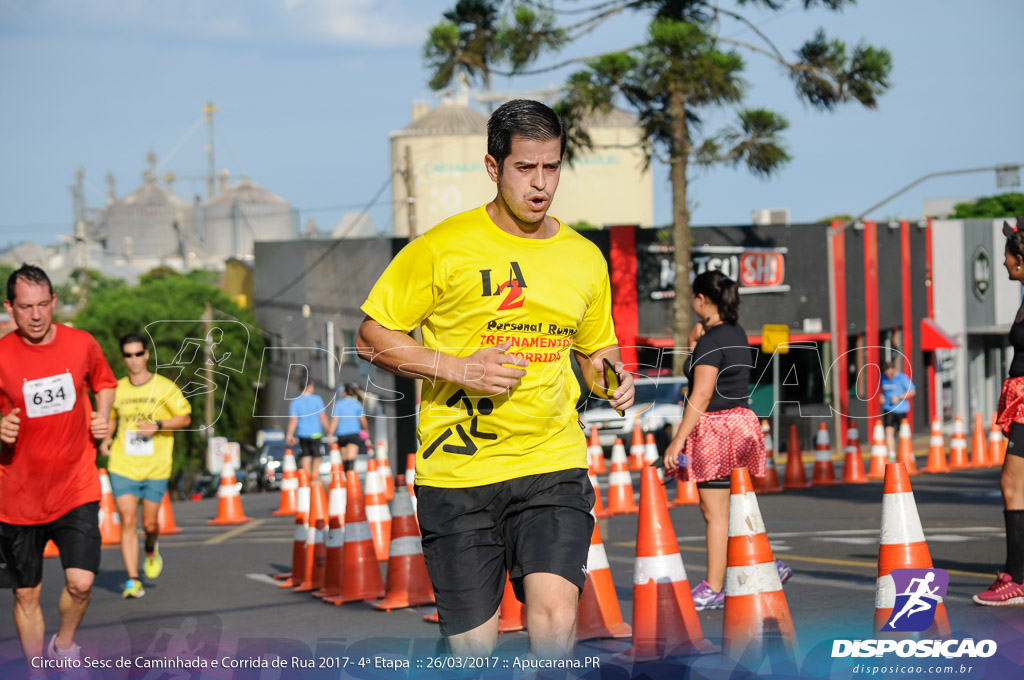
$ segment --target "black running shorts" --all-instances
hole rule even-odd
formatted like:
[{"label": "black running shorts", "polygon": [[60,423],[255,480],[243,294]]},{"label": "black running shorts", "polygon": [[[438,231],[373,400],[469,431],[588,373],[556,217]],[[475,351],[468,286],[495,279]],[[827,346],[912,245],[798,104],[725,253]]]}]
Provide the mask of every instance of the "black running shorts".
[{"label": "black running shorts", "polygon": [[882,414],[883,425],[886,428],[892,427],[898,431],[903,419],[908,418],[909,413],[897,413],[889,411]]},{"label": "black running shorts", "polygon": [[441,633],[448,637],[471,630],[487,622],[500,607],[507,572],[518,600],[525,601],[523,579],[526,574],[537,572],[555,573],[576,585],[582,593],[594,521],[591,511],[595,497],[586,469],[572,469],[558,472],[529,476],[483,486],[459,489],[416,486],[418,516],[422,534],[422,545],[428,571],[434,587]]},{"label": "black running shorts", "polygon": [[1020,457],[1024,457],[1024,424],[1014,422],[1011,427],[1010,433],[1008,439],[1006,453],[1008,455],[1014,455]]},{"label": "black running shorts", "polygon": [[76,568],[98,573],[100,564],[101,540],[98,515],[99,502],[90,502],[77,507],[52,522],[36,525],[17,525],[0,522],[0,586],[7,588],[22,588],[33,587],[42,581],[44,551],[47,541],[52,539],[59,549],[63,569]]},{"label": "black running shorts", "polygon": [[322,457],[323,453],[323,440],[319,438],[315,439],[311,438],[298,438],[299,448],[298,458],[309,457]]}]

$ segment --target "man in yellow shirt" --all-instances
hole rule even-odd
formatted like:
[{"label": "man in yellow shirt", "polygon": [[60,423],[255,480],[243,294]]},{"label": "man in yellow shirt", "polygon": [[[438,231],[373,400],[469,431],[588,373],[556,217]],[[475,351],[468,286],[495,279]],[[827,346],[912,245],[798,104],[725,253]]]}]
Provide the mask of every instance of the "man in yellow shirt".
[{"label": "man in yellow shirt", "polygon": [[[603,359],[612,362],[622,384],[611,397],[612,406],[623,410],[633,403],[633,382],[621,364],[610,311],[608,266],[598,248],[546,212],[557,189],[566,136],[558,116],[541,102],[515,100],[498,107],[488,122],[486,169],[498,192],[492,202],[444,221],[406,246],[377,281],[362,309],[366,314],[357,342],[361,357],[396,375],[424,379],[419,418],[416,487],[424,553],[436,596],[441,628],[455,656],[489,655],[496,643],[499,608],[507,572],[518,599],[525,602],[531,652],[547,658],[565,655],[574,643],[578,599],[585,582],[594,496],[587,474],[586,443],[575,408],[580,392],[569,358],[574,354],[588,387],[603,387]],[[407,334],[419,325],[422,329],[422,346]]]},{"label": "man in yellow shirt", "polygon": [[149,352],[145,335],[130,333],[121,338],[120,345],[128,373],[118,384],[111,419],[116,429],[112,444],[110,436],[101,444],[101,452],[109,456],[108,473],[121,521],[121,549],[128,576],[122,593],[125,598],[141,598],[145,593],[138,575],[138,557],[137,512],[140,499],[142,503],[143,527],[146,535],[144,569],[147,578],[154,581],[160,574],[164,565],[157,546],[158,532],[158,513],[172,469],[173,430],[189,427],[191,407],[173,381],[148,371]]}]

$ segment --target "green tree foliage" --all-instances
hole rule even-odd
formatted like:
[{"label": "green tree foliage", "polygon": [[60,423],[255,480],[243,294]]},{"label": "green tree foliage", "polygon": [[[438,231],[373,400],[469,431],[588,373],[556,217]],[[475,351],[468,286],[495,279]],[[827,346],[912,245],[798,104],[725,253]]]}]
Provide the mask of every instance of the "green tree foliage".
[{"label": "green tree foliage", "polygon": [[[149,333],[152,339],[149,370],[154,370],[158,361],[163,365],[171,364],[187,339],[201,339],[196,345],[199,369],[204,367],[201,341],[207,334],[202,320],[206,302],[211,303],[213,325],[226,329],[215,348],[215,358],[230,354],[224,365],[242,369],[240,374],[233,370],[217,368],[221,374],[229,376],[230,382],[217,379],[218,388],[214,395],[215,413],[223,408],[214,425],[214,433],[232,441],[252,442],[258,428],[252,417],[264,337],[248,311],[240,308],[218,288],[201,277],[172,274],[160,277],[147,277],[136,287],[115,287],[92,295],[75,318],[75,325],[88,331],[97,338],[111,366],[119,378],[127,374],[119,345],[119,338],[130,332]],[[206,395],[198,394],[190,399],[193,423],[188,431],[176,434],[174,474],[195,472],[205,467],[206,436],[203,431]],[[190,371],[170,368],[157,371],[183,387],[188,383]],[[181,352],[187,357],[180,363],[187,364],[188,352]]]},{"label": "green tree foliage", "polygon": [[12,265],[4,263],[0,263],[0,287],[2,287],[2,296],[6,299],[6,287],[8,279],[15,270],[17,268]]},{"label": "green tree foliage", "polygon": [[994,218],[1018,216],[1024,215],[1024,193],[1009,192],[992,196],[978,198],[975,202],[957,204],[953,213],[949,218],[956,219],[981,218]]},{"label": "green tree foliage", "polygon": [[[690,244],[688,197],[689,166],[743,165],[759,177],[771,177],[790,159],[781,135],[790,125],[783,115],[761,108],[743,106],[748,84],[741,78],[745,67],[744,54],[772,60],[789,76],[797,97],[817,110],[829,111],[852,101],[873,109],[888,86],[892,66],[889,51],[861,43],[853,48],[819,30],[791,56],[783,54],[760,27],[741,13],[750,6],[779,13],[792,3],[788,0],[734,0],[734,9],[714,0],[611,0],[556,4],[549,0],[459,0],[429,32],[423,53],[433,89],[442,89],[463,78],[488,86],[493,75],[512,76],[539,73],[578,63],[582,69],[570,75],[556,108],[569,128],[568,160],[592,146],[583,124],[589,114],[624,105],[636,114],[642,129],[642,143],[648,159],[657,155],[668,163],[672,187],[674,244]],[[648,31],[642,43],[621,51],[563,61],[538,68],[532,66],[544,55],[550,55],[601,24],[627,12],[641,12],[651,18]],[[675,258],[675,343],[683,347],[691,325],[689,251],[678,247]],[[735,111],[735,122],[716,132],[704,129],[708,112],[725,107]],[[856,0],[801,0],[804,9],[842,10]],[[738,28],[750,29],[756,38],[749,42],[730,38]]]},{"label": "green tree foliage", "polygon": [[63,304],[77,309],[83,305],[94,295],[110,290],[121,288],[126,285],[122,279],[109,277],[94,269],[79,267],[72,270],[67,282],[61,285],[55,285],[54,290],[59,301]]}]

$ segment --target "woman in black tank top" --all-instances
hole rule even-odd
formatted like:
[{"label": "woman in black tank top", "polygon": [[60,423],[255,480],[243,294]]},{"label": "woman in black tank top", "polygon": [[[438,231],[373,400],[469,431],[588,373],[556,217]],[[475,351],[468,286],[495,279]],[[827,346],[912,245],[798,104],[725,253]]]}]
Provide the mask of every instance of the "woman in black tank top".
[{"label": "woman in black tank top", "polygon": [[[1000,481],[1004,505],[1004,517],[1006,529],[1007,555],[1003,571],[997,573],[996,581],[985,591],[974,596],[973,600],[978,604],[991,606],[1024,605],[1024,306],[1022,304],[1010,329],[1009,337],[1014,353],[1008,376],[1003,385],[998,408],[997,423],[1008,438],[1008,443]],[[1015,227],[1004,221],[1003,232],[1006,237],[1004,264],[1011,281],[1024,282],[1024,221],[1018,217]]]},{"label": "woman in black tank top", "polygon": [[[747,467],[751,476],[762,477],[766,468],[764,438],[757,416],[748,408],[750,373],[755,358],[745,332],[738,324],[739,285],[719,271],[707,271],[697,276],[692,283],[694,311],[701,320],[690,334],[690,352],[685,366],[690,388],[683,420],[664,457],[667,476],[696,482],[705,521],[708,556],[707,578],[693,589],[692,595],[697,610],[724,607],[724,580],[726,572],[730,499],[730,476],[733,469]],[[791,574],[791,569],[779,560],[775,565],[781,582]]]}]

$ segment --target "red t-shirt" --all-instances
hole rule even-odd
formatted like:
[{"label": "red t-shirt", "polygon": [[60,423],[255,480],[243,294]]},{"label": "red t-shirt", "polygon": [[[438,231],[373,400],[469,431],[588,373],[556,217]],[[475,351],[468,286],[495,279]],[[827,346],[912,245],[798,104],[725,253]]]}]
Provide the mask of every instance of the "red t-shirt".
[{"label": "red t-shirt", "polygon": [[12,524],[27,525],[49,523],[84,503],[100,500],[101,495],[90,423],[92,409],[88,393],[116,387],[117,382],[96,340],[87,332],[55,323],[56,332],[52,343],[39,346],[26,344],[15,331],[0,338],[0,411],[6,414],[19,407],[20,428],[16,444],[0,446],[0,521]]}]

